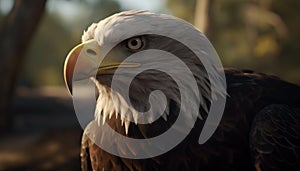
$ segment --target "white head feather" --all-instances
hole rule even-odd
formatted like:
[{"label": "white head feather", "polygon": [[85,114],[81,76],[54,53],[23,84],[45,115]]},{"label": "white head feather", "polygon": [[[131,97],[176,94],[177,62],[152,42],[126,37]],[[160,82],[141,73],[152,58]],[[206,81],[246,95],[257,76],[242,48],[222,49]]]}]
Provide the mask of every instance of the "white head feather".
[{"label": "white head feather", "polygon": [[[161,14],[156,14],[145,11],[134,10],[132,11],[124,11],[111,16],[103,20],[98,23],[94,23],[86,30],[82,36],[82,43],[91,39],[95,39],[98,43],[100,47],[116,45],[126,39],[140,35],[157,33],[163,35],[168,35],[171,37],[175,37],[188,47],[200,57],[205,66],[206,64],[210,66],[221,63],[214,58],[211,58],[212,55],[216,55],[214,48],[203,34],[193,26],[182,20],[169,15]],[[217,93],[224,96],[225,89],[224,85],[218,86],[220,84],[214,84],[223,78],[220,78],[217,73],[217,68],[222,66],[213,66],[214,69],[209,75],[212,86],[211,88],[213,99]],[[136,117],[132,113],[138,113],[123,100],[118,99],[119,102],[124,102],[127,104],[120,104],[120,106],[112,109],[115,112],[119,112],[123,121],[127,117]],[[101,103],[97,107],[95,115],[95,119],[100,119],[101,111],[106,110],[108,106],[114,106],[107,103],[106,98],[98,99],[97,103]],[[127,111],[131,111],[132,115],[128,115]],[[128,127],[129,123],[124,127],[127,127],[126,134],[128,131]],[[106,115],[111,115],[109,111]],[[103,86],[106,90],[108,87]],[[124,107],[127,109],[120,110]],[[117,95],[114,97],[122,97]],[[98,86],[102,86],[100,83]],[[185,35],[189,34],[189,36]]]}]

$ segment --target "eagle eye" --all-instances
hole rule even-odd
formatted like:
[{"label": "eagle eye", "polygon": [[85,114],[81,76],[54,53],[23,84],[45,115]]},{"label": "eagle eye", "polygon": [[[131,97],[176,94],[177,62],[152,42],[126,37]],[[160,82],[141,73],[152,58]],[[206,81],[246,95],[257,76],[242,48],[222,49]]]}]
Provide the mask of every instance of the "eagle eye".
[{"label": "eagle eye", "polygon": [[130,50],[136,51],[141,49],[143,48],[145,44],[143,39],[140,37],[136,37],[132,38],[127,41],[127,45],[126,47]]}]

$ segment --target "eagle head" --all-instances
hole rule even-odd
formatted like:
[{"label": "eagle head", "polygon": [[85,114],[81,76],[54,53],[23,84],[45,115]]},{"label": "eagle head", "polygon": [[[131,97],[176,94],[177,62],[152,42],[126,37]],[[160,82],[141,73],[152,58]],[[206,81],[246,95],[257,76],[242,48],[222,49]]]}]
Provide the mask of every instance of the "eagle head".
[{"label": "eagle head", "polygon": [[[93,23],[82,35],[82,43],[71,50],[66,59],[64,67],[64,77],[67,86],[72,95],[74,81],[85,79],[90,79],[96,85],[97,101],[95,115],[95,121],[100,124],[107,122],[118,132],[139,138],[153,137],[167,130],[176,120],[181,110],[188,111],[194,103],[196,109],[190,117],[205,117],[212,99],[222,93],[222,88],[212,84],[220,79],[216,65],[212,56],[216,56],[214,49],[205,36],[198,30],[187,22],[172,16],[144,11],[125,11],[111,16],[97,23]],[[181,94],[186,91],[190,92],[185,96]],[[187,106],[182,105],[182,101],[186,101]],[[208,73],[206,66],[211,69]]]}]

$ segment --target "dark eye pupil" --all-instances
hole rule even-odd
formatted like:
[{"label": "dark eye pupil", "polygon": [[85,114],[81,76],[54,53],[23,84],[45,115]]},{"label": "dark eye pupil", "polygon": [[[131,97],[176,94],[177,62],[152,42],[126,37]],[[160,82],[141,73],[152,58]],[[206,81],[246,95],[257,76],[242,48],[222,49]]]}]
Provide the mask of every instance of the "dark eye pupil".
[{"label": "dark eye pupil", "polygon": [[138,44],[137,40],[132,40],[131,43],[132,46],[136,46]]}]

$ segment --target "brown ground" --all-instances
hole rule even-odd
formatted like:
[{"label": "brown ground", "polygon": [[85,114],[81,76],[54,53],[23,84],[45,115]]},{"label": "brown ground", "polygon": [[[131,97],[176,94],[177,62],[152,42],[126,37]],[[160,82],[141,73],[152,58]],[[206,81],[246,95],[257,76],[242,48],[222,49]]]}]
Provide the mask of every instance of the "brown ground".
[{"label": "brown ground", "polygon": [[4,133],[0,134],[0,170],[28,170],[32,171],[37,170],[68,170],[73,171],[80,170],[80,160],[79,156],[80,146],[80,140],[82,132],[73,109],[71,96],[69,96],[64,88],[51,88],[35,90],[26,89],[22,88],[18,88],[14,101],[12,113],[14,117],[11,130]]}]

